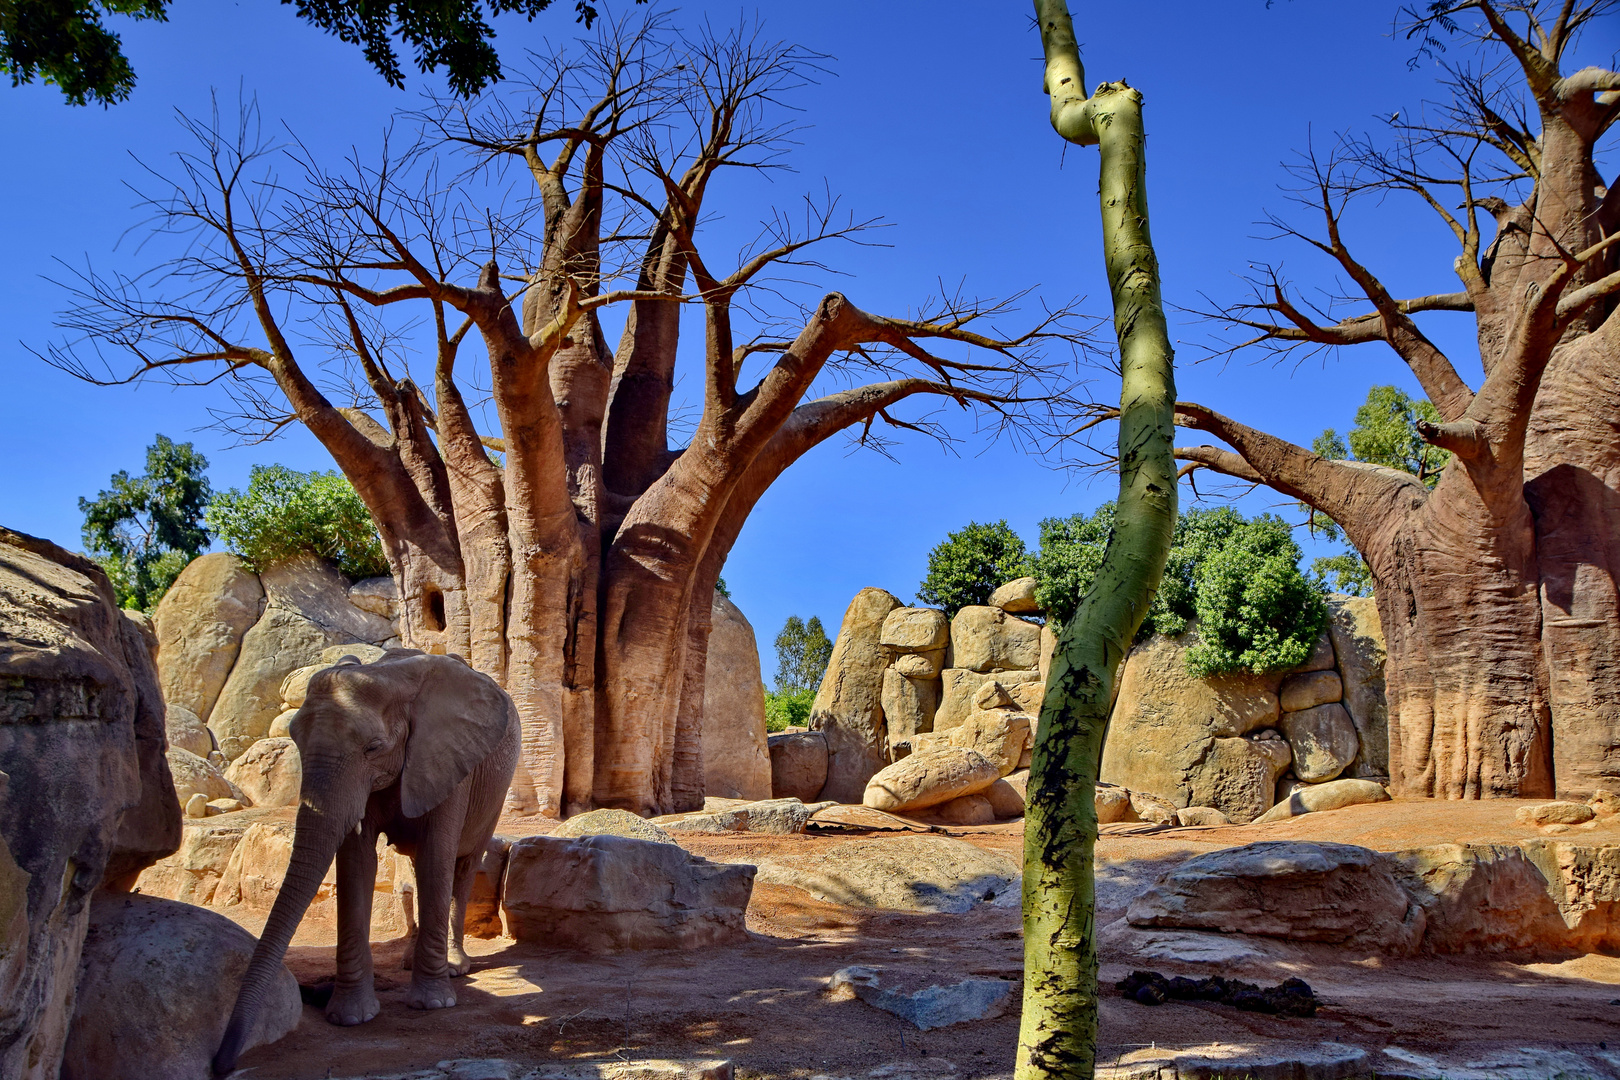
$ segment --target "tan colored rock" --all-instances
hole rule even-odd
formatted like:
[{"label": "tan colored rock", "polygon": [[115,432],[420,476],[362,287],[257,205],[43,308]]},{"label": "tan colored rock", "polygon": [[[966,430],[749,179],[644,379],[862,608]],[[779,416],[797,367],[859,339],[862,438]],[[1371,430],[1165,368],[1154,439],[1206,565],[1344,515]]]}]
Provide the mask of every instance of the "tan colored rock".
[{"label": "tan colored rock", "polygon": [[1519,807],[1515,813],[1515,820],[1522,824],[1534,826],[1561,825],[1576,825],[1592,820],[1596,815],[1592,807],[1586,804],[1571,802],[1552,802],[1533,806]]},{"label": "tan colored rock", "polygon": [[1341,779],[1318,784],[1296,783],[1291,791],[1283,792],[1277,803],[1254,821],[1260,823],[1282,820],[1306,813],[1339,809],[1349,806],[1390,800],[1386,788],[1374,781],[1358,779]]},{"label": "tan colored rock", "polygon": [[[975,698],[985,684],[993,681],[1001,684],[1017,704],[1031,691],[1019,689],[1027,684],[1039,687],[1043,678],[1038,670],[1003,671],[990,674],[980,673],[957,667],[949,667],[941,671],[941,700],[935,715],[934,728],[935,732],[946,731],[962,723],[973,711]],[[1038,712],[1039,693],[1036,694],[1036,710],[1026,708],[1022,711]]]},{"label": "tan colored rock", "polygon": [[901,674],[896,666],[885,670],[881,701],[890,746],[917,733],[931,731],[938,704],[938,682],[931,680],[913,680]]},{"label": "tan colored rock", "polygon": [[208,722],[226,759],[238,757],[255,742],[267,735],[270,723],[282,712],[280,690],[283,680],[294,670],[317,663],[321,651],[332,643],[329,632],[297,612],[270,606],[261,619],[245,634],[239,658],[218,698]]},{"label": "tan colored rock", "polygon": [[179,849],[142,872],[135,885],[141,893],[208,907],[213,900],[217,887],[229,864],[230,858],[248,825],[240,821],[228,825],[215,819],[186,821]]},{"label": "tan colored rock", "polygon": [[822,732],[801,731],[775,734],[768,737],[768,748],[770,757],[773,798],[797,798],[803,801],[814,801],[825,786],[827,773],[827,744]]},{"label": "tan colored rock", "polygon": [[1131,793],[1125,789],[1114,785],[1098,783],[1095,790],[1094,805],[1099,824],[1106,824],[1141,821],[1132,803]]},{"label": "tan colored rock", "polygon": [[1511,845],[1446,844],[1390,853],[1384,855],[1405,891],[1425,911],[1424,951],[1440,953],[1493,952],[1539,949],[1553,951],[1568,947],[1568,930],[1549,892],[1547,879],[1519,847]]},{"label": "tan colored rock", "polygon": [[981,794],[972,794],[958,797],[928,809],[930,817],[942,824],[964,826],[993,824],[997,816],[990,800]]},{"label": "tan colored rock", "polygon": [[1037,579],[1030,577],[1023,577],[1003,584],[992,593],[988,601],[989,606],[999,608],[1011,614],[1038,614],[1042,610],[1036,598]]},{"label": "tan colored rock", "polygon": [[396,635],[395,629],[389,620],[353,605],[349,600],[349,583],[329,562],[312,555],[297,555],[262,570],[260,579],[265,591],[267,607],[299,612],[306,618],[329,631],[335,637],[331,644],[378,643]]},{"label": "tan colored rock", "polygon": [[823,680],[812,705],[810,727],[825,734],[828,760],[827,780],[819,798],[846,803],[858,802],[868,780],[886,764],[888,739],[881,702],[884,670],[888,667],[893,651],[879,641],[886,617],[901,605],[895,597],[880,589],[861,589],[846,610]]},{"label": "tan colored rock", "polygon": [[398,588],[392,576],[383,576],[359,580],[349,587],[347,594],[349,602],[355,607],[392,622],[398,618]]},{"label": "tan colored rock", "polygon": [[1046,687],[1042,678],[1026,682],[1016,683],[1007,689],[1013,701],[1013,707],[1020,711],[1037,717],[1041,711]]},{"label": "tan colored rock", "polygon": [[563,822],[551,835],[565,839],[572,839],[603,835],[634,839],[656,843],[675,844],[675,840],[668,832],[628,811],[604,808],[574,816]]},{"label": "tan colored rock", "polygon": [[987,902],[1016,904],[1021,873],[1017,862],[949,836],[907,836],[852,839],[825,849],[807,851],[796,849],[759,858],[758,882],[799,888],[818,900],[852,907],[963,914]]},{"label": "tan colored rock", "polygon": [[175,747],[169,750],[166,755],[173,781],[174,788],[179,804],[184,807],[194,795],[202,794],[205,802],[213,799],[238,797],[239,792],[219,769],[207,760],[188,751]]},{"label": "tan colored rock", "polygon": [[208,808],[210,800],[203,793],[192,793],[185,802],[183,808],[184,816],[188,818],[203,818],[208,816]]},{"label": "tan colored rock", "polygon": [[894,661],[893,670],[908,678],[933,681],[938,679],[943,667],[945,650],[942,648],[927,652],[903,654]]},{"label": "tan colored rock", "polygon": [[1336,657],[1330,631],[1325,629],[1315,645],[1311,654],[1304,663],[1290,670],[1290,674],[1306,673],[1330,670],[1336,668]]},{"label": "tan colored rock", "polygon": [[[147,896],[103,893],[92,904],[70,1028],[61,1065],[61,1080],[100,1080],[114,1074],[153,1080],[200,1080],[207,1077],[230,1015],[220,1003],[232,1001],[254,950],[257,939],[229,919],[191,904]],[[298,1026],[303,1009],[299,985],[283,965],[272,979],[246,1047],[276,1042]]]},{"label": "tan colored rock", "polygon": [[900,607],[889,612],[884,619],[879,638],[879,643],[905,653],[928,653],[943,650],[949,640],[950,628],[943,612],[932,608]]},{"label": "tan colored rock", "polygon": [[168,705],[166,709],[165,727],[169,745],[186,750],[204,759],[217,748],[212,733],[191,710],[179,705]]},{"label": "tan colored rock", "polygon": [[1283,712],[1302,711],[1322,705],[1339,702],[1342,697],[1343,686],[1339,674],[1333,670],[1322,670],[1287,676],[1282,682],[1279,693],[1280,705]]},{"label": "tan colored rock", "polygon": [[1023,817],[1025,810],[1025,801],[1022,789],[1008,782],[1007,778],[1001,778],[984,790],[981,794],[989,803],[996,819],[1005,820]]},{"label": "tan colored rock", "polygon": [[152,621],[159,641],[159,674],[164,700],[171,706],[182,706],[206,722],[236,660],[244,634],[260,618],[266,596],[257,576],[246,569],[238,557],[223,552],[201,555],[186,566],[156,607]]},{"label": "tan colored rock", "polygon": [[1333,703],[1282,715],[1280,727],[1293,752],[1293,769],[1296,776],[1307,783],[1316,783],[1336,778],[1357,759],[1359,742],[1355,726],[1348,711],[1341,704]]},{"label": "tan colored rock", "polygon": [[1604,790],[1599,791],[1589,798],[1588,805],[1592,807],[1595,815],[1599,817],[1608,817],[1620,813],[1620,793]]},{"label": "tan colored rock", "polygon": [[974,794],[990,786],[1002,775],[997,765],[975,750],[955,747],[948,747],[923,753],[916,753],[882,770],[872,777],[865,790],[862,802],[867,806],[891,812],[920,809],[938,805],[963,795]]},{"label": "tan colored rock", "polygon": [[796,797],[755,801],[707,799],[704,813],[673,815],[654,819],[653,823],[671,833],[693,832],[714,834],[735,833],[751,833],[775,835],[792,835],[802,833],[815,809],[836,804],[817,804],[809,807]]},{"label": "tan colored rock", "polygon": [[331,665],[319,662],[293,670],[285,677],[280,685],[278,693],[283,710],[295,711],[302,707],[306,697],[309,681],[315,674]]},{"label": "tan colored rock", "polygon": [[1015,707],[1014,701],[1007,689],[999,682],[992,679],[982,685],[974,696],[973,703],[976,710],[989,710]]},{"label": "tan colored rock", "polygon": [[1211,741],[1206,757],[1190,774],[1189,805],[1216,807],[1236,823],[1242,824],[1253,820],[1268,810],[1273,803],[1277,780],[1290,764],[1289,745],[1271,729],[1264,730],[1239,738],[1219,738]]},{"label": "tan colored rock", "polygon": [[1006,709],[976,712],[970,719],[947,733],[951,745],[978,751],[997,768],[1000,776],[1005,776],[1017,769],[1031,738],[1035,722],[1035,717]]},{"label": "tan colored rock", "polygon": [[1127,791],[1127,798],[1136,820],[1156,824],[1174,824],[1177,808],[1167,800],[1152,793],[1140,791]]},{"label": "tan colored rock", "polygon": [[266,738],[270,739],[291,738],[290,725],[291,721],[298,713],[298,709],[288,709],[277,715],[271,724],[267,732]]},{"label": "tan colored rock", "polygon": [[1329,598],[1330,632],[1343,684],[1343,702],[1356,728],[1359,748],[1357,759],[1350,768],[1351,775],[1360,778],[1387,779],[1389,775],[1389,740],[1385,677],[1386,645],[1375,599],[1336,596]]},{"label": "tan colored rock", "polygon": [[1043,625],[1041,629],[1038,662],[1039,681],[1044,684],[1049,677],[1052,658],[1056,649],[1056,635],[1050,625]]},{"label": "tan colored rock", "polygon": [[948,732],[929,732],[916,734],[896,744],[897,760],[907,754],[923,753],[952,746]]},{"label": "tan colored rock", "polygon": [[1022,769],[1002,778],[1000,782],[1006,783],[1014,789],[1021,799],[1027,799],[1027,785],[1030,773],[1028,769]]},{"label": "tan colored rock", "polygon": [[484,939],[498,938],[505,932],[501,922],[500,899],[506,863],[513,838],[497,835],[491,837],[480,856],[467,909],[465,932],[468,936]]},{"label": "tan colored rock", "polygon": [[1232,824],[1228,816],[1216,808],[1199,806],[1178,809],[1175,813],[1175,821],[1177,825],[1206,827],[1215,826],[1224,826]]},{"label": "tan colored rock", "polygon": [[345,657],[351,656],[363,663],[371,663],[382,658],[386,651],[384,646],[359,642],[350,642],[327,647],[321,651],[318,661],[319,667],[328,667],[336,664]]},{"label": "tan colored rock", "polygon": [[753,629],[741,611],[727,598],[716,591],[711,608],[712,623],[706,665],[702,739],[704,791],[707,795],[754,800],[770,798],[772,789],[771,762],[767,742],[764,707],[764,684],[761,676],[759,652]]},{"label": "tan colored rock", "polygon": [[1531,840],[1520,845],[1527,858],[1534,862],[1548,883],[1548,892],[1557,906],[1566,928],[1565,947],[1574,951],[1614,953],[1620,950],[1620,844],[1583,844],[1558,840]]},{"label": "tan colored rock", "polygon": [[1414,952],[1424,932],[1424,914],[1395,879],[1388,863],[1378,853],[1352,845],[1287,841],[1258,843],[1197,856],[1180,865],[1131,902],[1126,916],[1131,926],[1200,929],[1339,944],[1398,954]]},{"label": "tan colored rock", "polygon": [[237,812],[246,808],[246,804],[241,800],[233,798],[210,800],[206,805],[207,816],[212,816]]},{"label": "tan colored rock", "polygon": [[501,904],[508,931],[516,940],[542,942],[548,947],[593,952],[653,949],[695,949],[747,942],[744,918],[756,872],[752,865],[713,863],[671,845],[597,834],[580,840],[537,835],[515,841],[508,856]]},{"label": "tan colored rock", "polygon": [[265,807],[298,805],[301,784],[301,763],[297,747],[291,738],[266,738],[254,744],[226,770],[225,778],[243,792],[251,805]]},{"label": "tan colored rock", "polygon": [[999,608],[986,606],[967,606],[960,609],[951,621],[949,662],[951,666],[981,673],[1037,669],[1040,653],[1040,626],[1013,616]]}]

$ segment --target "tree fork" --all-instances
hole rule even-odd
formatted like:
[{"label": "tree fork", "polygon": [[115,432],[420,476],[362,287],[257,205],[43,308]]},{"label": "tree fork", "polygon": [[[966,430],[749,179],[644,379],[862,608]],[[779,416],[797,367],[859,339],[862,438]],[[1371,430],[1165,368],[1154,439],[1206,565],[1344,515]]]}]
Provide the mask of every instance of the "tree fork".
[{"label": "tree fork", "polygon": [[1084,96],[1084,73],[1064,0],[1037,0],[1053,126],[1067,141],[1099,147],[1104,251],[1120,348],[1122,383],[1119,429],[1120,492],[1113,536],[1094,584],[1060,635],[1049,675],[1033,752],[1026,819],[1023,888],[1025,984],[1016,1073],[1018,1079],[1091,1077],[1094,1071],[1098,1013],[1093,862],[1097,828],[1094,800],[1101,752],[1119,668],[1160,582],[1177,514],[1177,474],[1172,452],[1175,406],[1173,356],[1161,303],[1158,269],[1149,234],[1141,95],[1121,82],[1104,84],[1090,98]]}]

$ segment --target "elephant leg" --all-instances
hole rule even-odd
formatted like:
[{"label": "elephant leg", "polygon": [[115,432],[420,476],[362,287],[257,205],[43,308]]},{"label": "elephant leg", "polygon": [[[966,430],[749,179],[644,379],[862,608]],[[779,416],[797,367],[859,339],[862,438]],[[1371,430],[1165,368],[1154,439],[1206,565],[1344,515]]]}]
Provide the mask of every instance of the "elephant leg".
[{"label": "elephant leg", "polygon": [[448,932],[447,962],[449,974],[453,977],[465,976],[470,969],[471,959],[464,950],[465,927],[467,911],[479,861],[480,853],[457,858]]},{"label": "elephant leg", "polygon": [[456,1005],[456,995],[451,983],[447,952],[449,921],[461,820],[465,813],[465,791],[428,813],[415,858],[418,913],[418,933],[412,967],[412,984],[407,996],[407,1004],[414,1008],[433,1009],[450,1007]]},{"label": "elephant leg", "polygon": [[379,1005],[374,991],[373,960],[370,944],[370,930],[373,896],[377,869],[376,838],[370,829],[362,829],[348,834],[337,852],[336,873],[338,920],[337,974],[333,995],[326,1006],[326,1018],[332,1023],[349,1027],[363,1023],[377,1016]]}]

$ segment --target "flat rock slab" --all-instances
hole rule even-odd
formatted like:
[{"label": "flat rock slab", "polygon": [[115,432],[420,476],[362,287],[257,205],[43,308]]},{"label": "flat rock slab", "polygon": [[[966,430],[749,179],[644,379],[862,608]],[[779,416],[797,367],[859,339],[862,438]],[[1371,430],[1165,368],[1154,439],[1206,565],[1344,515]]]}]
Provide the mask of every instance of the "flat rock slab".
[{"label": "flat rock slab", "polygon": [[887,986],[884,969],[864,966],[853,966],[836,971],[829,982],[829,991],[838,992],[846,988],[867,1004],[897,1016],[923,1031],[974,1021],[997,1018],[1005,1014],[1009,1006],[1014,983],[1004,979],[975,977],[947,985],[932,985],[909,991],[902,986]]},{"label": "flat rock slab", "polygon": [[965,913],[980,904],[1018,905],[1021,869],[1009,859],[954,838],[931,836],[892,837],[851,840],[815,854],[769,856],[759,861],[757,882],[798,888],[821,901],[855,907],[942,913]]},{"label": "flat rock slab", "polygon": [[435,1068],[404,1073],[371,1074],[346,1080],[733,1080],[734,1071],[731,1060],[680,1061],[653,1059],[644,1060],[571,1063],[549,1063],[538,1066],[501,1059],[460,1059],[439,1062]]},{"label": "flat rock slab", "polygon": [[1213,1080],[1220,1077],[1248,1080],[1338,1080],[1371,1075],[1368,1051],[1342,1043],[1291,1044],[1284,1043],[1268,1046],[1221,1044],[1194,1046],[1176,1050],[1152,1047],[1133,1051],[1105,1064],[1100,1059],[1095,1073],[1097,1080]]}]

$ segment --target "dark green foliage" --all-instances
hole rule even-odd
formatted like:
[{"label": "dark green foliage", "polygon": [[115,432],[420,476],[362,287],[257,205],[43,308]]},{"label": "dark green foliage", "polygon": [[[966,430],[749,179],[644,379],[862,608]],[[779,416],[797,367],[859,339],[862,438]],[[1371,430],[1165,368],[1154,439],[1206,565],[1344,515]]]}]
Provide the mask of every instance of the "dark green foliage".
[{"label": "dark green foliage", "polygon": [[[1316,643],[1327,618],[1320,588],[1299,572],[1300,551],[1285,523],[1270,514],[1248,521],[1231,508],[1192,510],[1179,515],[1162,581],[1137,636],[1138,642],[1157,632],[1172,636],[1184,633],[1196,618],[1202,641],[1189,652],[1189,669],[1199,675],[1238,670],[1261,672],[1293,667],[1304,660]],[[1086,594],[1101,565],[1112,528],[1115,504],[1107,502],[1091,515],[1041,521],[1041,549],[1036,558],[1037,598],[1056,627],[1073,617],[1079,598]]]},{"label": "dark green foliage", "polygon": [[716,590],[720,595],[729,599],[731,598],[731,593],[723,577],[717,577]]},{"label": "dark green foliage", "polygon": [[354,488],[337,472],[301,473],[279,465],[253,467],[246,492],[232,489],[216,496],[208,508],[207,523],[231,551],[237,553],[251,569],[259,570],[292,556],[307,553],[327,559],[347,576],[357,579],[390,573],[372,518]]},{"label": "dark green foliage", "polygon": [[[823,678],[832,652],[832,646],[818,617],[812,616],[808,621],[794,615],[788,617],[774,642],[778,659],[775,687],[778,694],[790,694],[806,692],[813,697]],[[808,716],[808,703],[805,707]]]},{"label": "dark green foliage", "polygon": [[[470,98],[501,77],[501,67],[492,42],[494,33],[484,14],[517,13],[531,20],[551,6],[553,0],[280,0],[284,4],[295,4],[298,17],[350,44],[362,46],[366,59],[392,87],[404,86],[404,75],[395,47],[395,38],[409,47],[419,70],[426,73],[443,67],[452,92]],[[35,77],[60,87],[71,104],[82,105],[92,99],[106,106],[128,98],[137,78],[121,47],[121,39],[101,24],[102,13],[165,21],[169,0],[0,0],[0,70],[11,74],[13,86],[32,82]],[[589,26],[598,13],[588,0],[575,0],[577,18]]]},{"label": "dark green foliage", "polygon": [[1351,550],[1338,555],[1315,558],[1312,563],[1312,573],[1322,579],[1332,591],[1353,596],[1364,597],[1373,595],[1373,584],[1370,568],[1360,556]]},{"label": "dark green foliage", "polygon": [[927,575],[918,588],[916,595],[919,604],[941,608],[952,618],[963,606],[984,605],[999,585],[1032,574],[1032,565],[1023,540],[1002,520],[992,524],[969,523],[964,529],[953,532],[930,552]]},{"label": "dark green foliage", "polygon": [[187,563],[207,549],[209,537],[201,522],[212,491],[204,473],[209,463],[190,443],[178,444],[159,434],[146,453],[146,474],[133,478],[123,470],[110,477],[111,488],[100,492],[95,500],[79,499],[79,506],[85,517],[82,535],[88,552],[107,572],[121,606],[147,611],[155,605]]},{"label": "dark green foliage", "polygon": [[802,727],[807,725],[816,690],[813,686],[781,692],[766,691],[765,696],[766,727],[768,732],[780,732],[791,726]]}]

